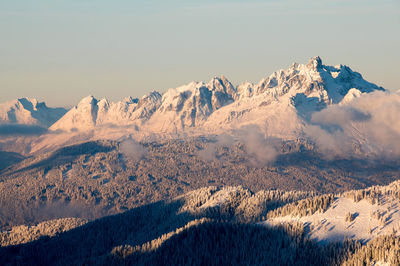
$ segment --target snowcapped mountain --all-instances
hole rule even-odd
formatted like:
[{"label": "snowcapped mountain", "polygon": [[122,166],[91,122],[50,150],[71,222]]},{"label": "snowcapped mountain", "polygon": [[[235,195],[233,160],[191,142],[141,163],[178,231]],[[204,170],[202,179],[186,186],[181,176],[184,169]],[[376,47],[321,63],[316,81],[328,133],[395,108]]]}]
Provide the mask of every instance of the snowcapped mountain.
[{"label": "snowcapped mountain", "polygon": [[48,127],[64,115],[68,111],[63,108],[48,108],[44,102],[40,102],[35,99],[25,98],[21,98],[19,99],[6,102],[0,104],[0,124],[18,124],[35,125],[39,126]]},{"label": "snowcapped mountain", "polygon": [[193,82],[175,89],[170,89],[163,94],[160,106],[148,122],[149,127],[154,131],[169,132],[200,126],[205,123],[214,112],[227,106],[235,102],[238,97],[237,90],[224,76],[213,78],[209,83],[197,82]]},{"label": "snowcapped mountain", "polygon": [[105,99],[97,100],[92,96],[88,96],[82,99],[77,106],[75,106],[70,110],[59,120],[50,127],[50,130],[62,130],[83,131],[92,129],[97,126],[114,125],[122,126],[131,125],[135,122],[145,122],[155,111],[161,105],[161,95],[157,92],[151,92],[140,99],[129,97],[126,98],[121,101],[114,103]]},{"label": "snowcapped mountain", "polygon": [[100,126],[133,126],[136,130],[141,129],[153,132],[173,133],[184,130],[201,129],[210,132],[219,129],[232,129],[249,124],[257,124],[263,128],[267,127],[272,135],[287,134],[296,134],[310,117],[313,112],[318,111],[329,105],[351,100],[358,95],[384,89],[364,80],[360,74],[343,65],[333,67],[324,65],[319,57],[314,57],[306,64],[300,64],[294,63],[289,69],[276,71],[268,77],[261,80],[258,84],[244,83],[236,87],[223,76],[214,78],[209,83],[199,82],[193,82],[177,88],[171,88],[163,94],[152,92],[138,100],[130,97],[115,103],[103,99],[99,101],[91,95],[83,99],[62,118],[49,128],[53,130],[78,131],[90,130]]}]

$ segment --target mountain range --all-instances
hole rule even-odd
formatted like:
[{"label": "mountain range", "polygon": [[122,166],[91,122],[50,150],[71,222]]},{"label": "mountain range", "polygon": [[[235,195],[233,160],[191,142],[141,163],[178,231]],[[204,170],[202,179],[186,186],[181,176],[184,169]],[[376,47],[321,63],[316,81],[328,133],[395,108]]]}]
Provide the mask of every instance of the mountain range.
[{"label": "mountain range", "polygon": [[177,88],[170,88],[164,94],[154,91],[149,93],[139,99],[128,97],[118,102],[111,102],[106,99],[99,100],[92,96],[85,97],[78,104],[64,114],[64,109],[57,109],[47,108],[44,103],[39,103],[35,100],[23,99],[0,105],[0,116],[3,121],[26,124],[37,124],[49,127],[49,131],[89,131],[96,128],[121,126],[130,127],[138,131],[145,131],[169,133],[180,132],[184,130],[201,129],[212,133],[218,129],[230,129],[249,124],[256,124],[269,129],[271,135],[295,135],[301,130],[304,123],[310,119],[312,113],[320,110],[330,105],[348,101],[365,93],[376,91],[384,91],[383,88],[364,80],[362,76],[345,65],[333,66],[324,65],[319,57],[314,57],[306,64],[294,64],[286,70],[279,70],[255,84],[247,82],[235,86],[224,76],[213,78],[209,83],[199,82],[192,82]]}]

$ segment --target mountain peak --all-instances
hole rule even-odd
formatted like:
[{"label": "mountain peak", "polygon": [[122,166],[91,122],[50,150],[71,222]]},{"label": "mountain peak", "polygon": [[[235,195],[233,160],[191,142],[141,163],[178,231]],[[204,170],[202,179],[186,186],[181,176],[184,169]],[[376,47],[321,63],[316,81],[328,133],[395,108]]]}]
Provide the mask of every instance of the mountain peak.
[{"label": "mountain peak", "polygon": [[214,77],[209,83],[211,91],[219,91],[226,94],[229,94],[232,99],[235,99],[237,96],[237,88],[223,75],[219,76],[221,77]]},{"label": "mountain peak", "polygon": [[146,102],[158,102],[160,101],[162,97],[160,93],[154,90],[149,93],[145,94],[139,101],[139,103]]},{"label": "mountain peak", "polygon": [[39,104],[43,104],[45,103],[40,103],[38,100],[33,98],[33,99],[26,97],[22,97],[24,98],[18,98],[20,99],[16,100],[24,106],[24,108],[31,110],[36,109],[36,106]]},{"label": "mountain peak", "polygon": [[221,83],[225,82],[229,82],[227,78],[223,75],[219,75],[221,76],[217,76],[213,78],[212,78],[211,82],[216,81],[223,82]]},{"label": "mountain peak", "polygon": [[26,97],[22,97],[24,98],[18,98],[15,102],[15,106],[19,105],[21,109],[22,108],[28,110],[29,112],[36,111],[38,107],[39,108],[42,107],[47,108],[45,104],[40,102],[36,99],[33,98],[33,99]]},{"label": "mountain peak", "polygon": [[316,71],[322,67],[322,61],[320,57],[318,56],[314,57],[312,57],[307,64],[307,68],[308,67]]},{"label": "mountain peak", "polygon": [[137,103],[139,99],[137,98],[133,98],[132,96],[128,96],[128,97],[123,98],[121,102],[128,103]]},{"label": "mountain peak", "polygon": [[98,102],[96,98],[93,97],[95,96],[89,95],[88,96],[83,98],[79,103],[78,105],[84,105],[88,104],[92,105],[97,103]]},{"label": "mountain peak", "polygon": [[63,108],[48,108],[44,102],[40,102],[36,99],[24,97],[25,98],[19,98],[15,100],[9,101],[4,103],[0,103],[0,124],[4,123],[32,125],[36,125],[44,127],[48,127],[65,114],[66,110]]}]

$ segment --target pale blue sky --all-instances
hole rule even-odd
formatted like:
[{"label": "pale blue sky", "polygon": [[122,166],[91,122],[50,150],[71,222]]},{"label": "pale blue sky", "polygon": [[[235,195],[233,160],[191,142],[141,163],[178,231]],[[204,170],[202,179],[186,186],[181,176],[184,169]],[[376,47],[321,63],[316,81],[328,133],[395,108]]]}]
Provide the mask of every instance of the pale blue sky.
[{"label": "pale blue sky", "polygon": [[91,94],[99,98],[105,97],[111,100],[118,100],[126,96],[140,97],[153,89],[161,91],[193,81],[209,81],[213,76],[224,75],[236,85],[247,80],[255,82],[281,68],[286,68],[294,62],[305,63],[310,57],[319,55],[325,64],[334,65],[342,63],[363,74],[366,79],[388,89],[400,89],[400,0],[388,0],[307,1],[301,0],[265,1],[189,0],[158,1],[106,0],[0,0],[0,102],[24,96],[33,97],[46,101],[50,106],[70,106],[75,104],[83,97]]}]

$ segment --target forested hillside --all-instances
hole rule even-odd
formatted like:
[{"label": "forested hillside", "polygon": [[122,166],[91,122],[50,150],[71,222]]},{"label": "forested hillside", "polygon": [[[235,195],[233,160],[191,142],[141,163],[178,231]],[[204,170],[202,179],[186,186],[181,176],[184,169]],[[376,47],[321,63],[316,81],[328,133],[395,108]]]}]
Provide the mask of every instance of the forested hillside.
[{"label": "forested hillside", "polygon": [[[74,265],[78,264],[119,265],[123,264],[146,265],[164,264],[171,265],[181,265],[185,264],[200,265],[208,264],[213,265],[221,264],[241,265],[245,264],[270,265],[358,265],[362,262],[366,264],[383,263],[398,265],[399,245],[400,238],[395,230],[372,239],[368,242],[355,238],[342,241],[328,241],[323,243],[313,238],[308,226],[300,221],[275,224],[264,224],[265,219],[289,212],[295,215],[309,215],[326,212],[334,203],[333,199],[341,195],[317,195],[311,193],[292,191],[287,192],[274,190],[254,193],[241,187],[208,187],[190,192],[171,201],[162,201],[143,206],[115,215],[88,222],[70,219],[49,222],[31,227],[18,227],[1,233],[0,263],[39,265]],[[375,191],[391,191],[398,186],[398,181],[387,187],[375,187]],[[32,231],[36,231],[36,236],[30,238]]]}]

